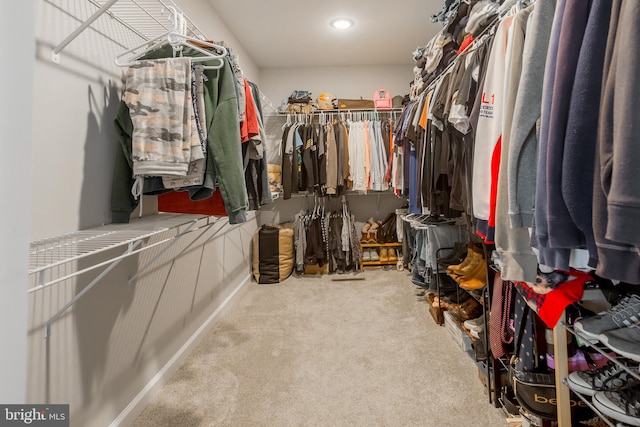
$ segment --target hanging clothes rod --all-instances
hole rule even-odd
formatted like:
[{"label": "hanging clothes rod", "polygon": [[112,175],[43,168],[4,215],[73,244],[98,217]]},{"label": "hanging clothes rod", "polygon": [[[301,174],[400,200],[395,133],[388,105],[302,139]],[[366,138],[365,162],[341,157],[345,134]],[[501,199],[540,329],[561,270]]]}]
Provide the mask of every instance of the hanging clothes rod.
[{"label": "hanging clothes rod", "polygon": [[321,110],[317,110],[307,113],[296,113],[278,112],[278,115],[297,114],[307,115],[311,115],[325,113],[337,113],[360,112],[373,112],[380,113],[391,112],[395,112],[402,111],[403,107],[395,107],[397,108],[385,109],[366,108],[354,109],[341,109]]}]

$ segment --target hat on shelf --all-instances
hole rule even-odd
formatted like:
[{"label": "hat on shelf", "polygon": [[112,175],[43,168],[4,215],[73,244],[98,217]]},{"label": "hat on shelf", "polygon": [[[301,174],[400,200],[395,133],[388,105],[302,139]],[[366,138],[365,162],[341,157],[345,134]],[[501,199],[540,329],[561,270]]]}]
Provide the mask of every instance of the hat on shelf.
[{"label": "hat on shelf", "polygon": [[337,108],[337,97],[330,93],[321,93],[317,98],[316,102],[319,110],[329,110]]}]

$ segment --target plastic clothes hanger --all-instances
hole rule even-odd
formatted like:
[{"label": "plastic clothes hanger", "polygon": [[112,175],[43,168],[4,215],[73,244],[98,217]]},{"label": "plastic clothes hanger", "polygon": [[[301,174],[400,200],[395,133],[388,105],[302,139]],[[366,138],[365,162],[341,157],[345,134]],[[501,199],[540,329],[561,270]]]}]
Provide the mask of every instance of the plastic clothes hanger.
[{"label": "plastic clothes hanger", "polygon": [[[185,46],[204,55],[202,56],[191,57],[192,62],[200,62],[212,60],[218,60],[220,64],[203,67],[206,69],[219,69],[223,67],[224,63],[223,58],[228,54],[225,47],[183,35],[174,31],[170,31],[152,40],[152,42],[158,40],[161,42],[155,44],[141,52],[136,54],[128,60],[123,59],[128,55],[138,50],[140,46],[128,50],[116,57],[114,62],[121,67],[127,67],[136,63],[139,59],[147,53],[157,49],[162,46],[168,43],[174,48],[174,54],[181,51]],[[220,49],[221,54],[217,54],[211,51],[207,50],[199,46],[204,46],[216,49]]]},{"label": "plastic clothes hanger", "polygon": [[282,125],[282,129],[284,132],[284,129],[292,124],[291,121],[291,114],[287,114],[285,123]]}]

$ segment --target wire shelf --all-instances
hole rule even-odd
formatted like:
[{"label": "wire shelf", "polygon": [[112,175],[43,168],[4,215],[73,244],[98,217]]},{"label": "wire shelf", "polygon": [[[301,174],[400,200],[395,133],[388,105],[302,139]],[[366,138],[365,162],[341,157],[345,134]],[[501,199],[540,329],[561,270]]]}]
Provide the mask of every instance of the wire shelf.
[{"label": "wire shelf", "polygon": [[[171,30],[173,26],[172,16],[169,12],[171,7],[181,13],[182,13],[172,0],[121,0],[110,6],[105,14],[137,35],[143,40],[147,40]],[[185,15],[187,35],[196,38],[205,39],[204,35],[196,25]],[[108,1],[87,0],[98,9],[104,6]]]},{"label": "wire shelf", "polygon": [[207,219],[210,217],[199,215],[169,214],[158,214],[156,215],[133,220],[131,224],[111,224],[92,229],[74,232],[63,235],[32,242],[30,246],[29,269],[29,274],[32,274],[121,246],[128,245],[139,240],[148,238],[160,233],[187,225],[199,220]]},{"label": "wire shelf", "polygon": [[81,25],[53,48],[52,60],[59,63],[59,53],[86,29],[90,29],[101,37],[108,40],[119,49],[126,50],[142,44],[175,28],[176,21],[174,11],[184,19],[184,35],[205,41],[205,36],[195,23],[185,15],[175,4],[172,0],[85,0],[81,6],[77,1],[71,2],[67,0],[44,0],[51,6]]}]

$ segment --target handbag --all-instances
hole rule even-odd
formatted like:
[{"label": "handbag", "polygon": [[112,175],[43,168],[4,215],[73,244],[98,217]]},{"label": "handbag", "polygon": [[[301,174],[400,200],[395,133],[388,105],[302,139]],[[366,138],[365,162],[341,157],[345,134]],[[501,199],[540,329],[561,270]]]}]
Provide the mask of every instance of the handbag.
[{"label": "handbag", "polygon": [[375,109],[392,109],[392,98],[387,89],[379,89],[375,91],[373,98],[374,102]]},{"label": "handbag", "polygon": [[[554,374],[548,373],[536,373],[519,371],[513,366],[511,366],[511,377],[514,394],[519,404],[528,411],[537,416],[544,419],[557,419],[557,402],[556,395],[555,378]],[[574,402],[572,398],[572,407]],[[580,401],[585,406],[584,402]]]},{"label": "handbag", "polygon": [[[514,363],[509,364],[509,379],[516,399],[522,407],[537,417],[548,420],[557,420],[557,406],[555,374],[547,370],[543,358],[538,368],[540,372],[531,372],[518,369]],[[581,421],[593,418],[595,415],[585,402],[571,392],[570,397],[571,416],[573,420]],[[515,354],[512,360],[517,360],[520,356],[521,344],[524,334],[525,319],[529,316],[536,316],[532,309],[526,306],[520,323],[521,327],[516,331],[514,344]],[[535,331],[538,352],[544,351],[544,333],[540,341],[540,335]],[[539,319],[533,318],[533,325],[541,324]]]}]

